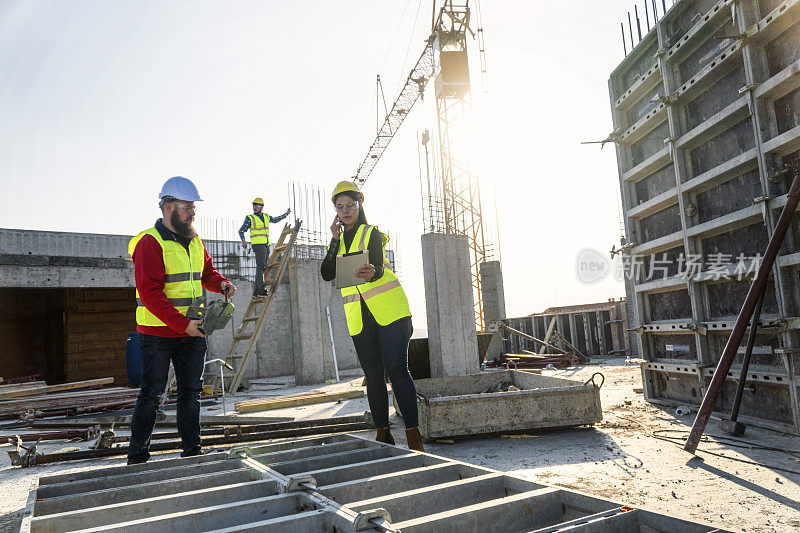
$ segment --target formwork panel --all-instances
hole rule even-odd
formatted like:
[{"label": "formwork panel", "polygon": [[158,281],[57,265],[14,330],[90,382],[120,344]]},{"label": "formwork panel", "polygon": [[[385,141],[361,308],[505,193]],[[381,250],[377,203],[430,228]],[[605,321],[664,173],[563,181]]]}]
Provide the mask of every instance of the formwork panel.
[{"label": "formwork panel", "polygon": [[800,125],[800,87],[782,97],[776,100],[774,104],[777,124],[777,133],[781,134],[799,125]]},{"label": "formwork panel", "polygon": [[[712,319],[737,317],[741,309],[751,284],[751,280],[732,280],[720,282],[704,284],[705,297],[708,317]],[[762,311],[762,315],[774,314],[778,313],[778,307],[775,295],[774,281],[769,277],[767,284]]]},{"label": "formwork panel", "polygon": [[649,91],[644,94],[641,98],[631,105],[627,112],[627,124],[630,125],[634,124],[644,116],[658,104],[652,101],[653,97],[663,96],[664,92],[663,83],[659,83]]},{"label": "formwork panel", "polygon": [[699,46],[678,63],[677,69],[678,73],[678,83],[681,84],[687,82],[702,69],[710,63],[732,43],[732,39],[709,39],[699,44]]},{"label": "formwork panel", "polygon": [[638,181],[634,183],[635,195],[636,200],[634,205],[638,205],[651,199],[675,187],[675,172],[673,163],[669,163]]},{"label": "formwork panel", "polygon": [[748,258],[762,255],[768,242],[768,237],[763,223],[756,223],[704,238],[701,242],[703,251],[707,254],[723,254],[735,259],[741,254]]},{"label": "formwork panel", "polygon": [[661,321],[691,318],[692,314],[691,302],[688,291],[684,289],[647,293],[647,299],[650,321]]},{"label": "formwork panel", "polygon": [[736,100],[741,96],[740,89],[746,84],[745,73],[740,67],[728,73],[706,90],[687,103],[684,108],[685,130],[688,131],[698,126]]},{"label": "formwork panel", "polygon": [[752,120],[748,117],[717,136],[702,143],[694,149],[690,150],[688,159],[691,163],[691,170],[687,173],[695,177],[747,151],[755,146],[755,140],[753,131]]},{"label": "formwork panel", "polygon": [[670,136],[668,123],[664,121],[637,141],[633,143],[630,148],[630,164],[627,170],[644,161],[664,147],[664,140]]},{"label": "formwork panel", "polygon": [[652,399],[667,400],[694,405],[699,405],[703,396],[703,392],[700,387],[699,376],[690,374],[647,370],[643,370],[643,374],[649,385],[652,392]]},{"label": "formwork panel", "polygon": [[645,254],[642,258],[642,268],[635,280],[639,283],[658,280],[674,276],[680,273],[681,265],[681,258],[685,259],[686,255],[683,245],[672,248],[652,254]]},{"label": "formwork panel", "polygon": [[[776,333],[757,333],[755,338],[754,347],[750,363],[752,369],[766,368],[775,369],[782,371],[786,370],[783,362],[783,358],[780,354],[775,352],[775,349],[780,348],[781,344],[780,339]],[[725,332],[709,332],[707,337],[711,353],[713,357],[711,362],[717,362],[729,338],[729,333]],[[741,367],[742,362],[744,355],[744,351],[742,347],[735,357],[732,368],[737,369]]]},{"label": "formwork panel", "polygon": [[769,76],[774,76],[793,62],[800,59],[800,32],[796,24],[789,28],[767,44],[766,48],[769,71]]},{"label": "formwork panel", "polygon": [[696,203],[699,223],[703,223],[740,210],[752,206],[755,198],[762,196],[762,187],[758,170],[754,169],[704,191],[697,193],[696,198]]},{"label": "formwork panel", "polygon": [[693,334],[653,334],[647,335],[651,343],[651,352],[654,359],[682,360],[689,361],[697,361],[698,355],[695,338]]},{"label": "formwork panel", "polygon": [[640,243],[645,243],[676,232],[681,230],[681,224],[680,213],[678,204],[675,204],[651,215],[642,218],[639,222]]},{"label": "formwork panel", "polygon": [[[774,385],[758,382],[748,381],[745,386],[740,411],[743,416],[749,416],[793,426],[794,421],[792,412],[789,386],[783,385]],[[736,393],[738,381],[729,379],[724,382],[715,406],[715,410],[726,413],[730,413]],[[706,378],[706,386],[710,382],[710,378]]]}]

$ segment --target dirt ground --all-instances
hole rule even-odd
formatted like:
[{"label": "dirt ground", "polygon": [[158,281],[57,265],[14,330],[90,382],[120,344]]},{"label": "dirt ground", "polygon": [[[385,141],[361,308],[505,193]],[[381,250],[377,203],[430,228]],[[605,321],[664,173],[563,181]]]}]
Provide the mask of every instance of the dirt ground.
[{"label": "dirt ground", "polygon": [[[526,435],[457,441],[453,444],[429,443],[426,449],[431,453],[509,472],[538,482],[577,490],[657,512],[690,519],[733,531],[768,532],[800,531],[800,438],[750,426],[740,442],[729,440],[710,422],[707,434],[711,436],[701,444],[696,458],[682,451],[682,440],[688,433],[694,415],[678,417],[673,410],[650,405],[633,388],[642,386],[639,368],[617,359],[547,374],[585,380],[594,372],[601,371],[606,379],[601,394],[604,420],[595,427],[532,433]],[[5,446],[0,451],[0,487],[4,496],[0,501],[0,532],[18,531],[20,522],[25,513],[30,490],[39,475],[124,463],[124,458],[84,461],[40,466],[24,469],[11,467]],[[228,399],[227,406],[230,411],[235,400],[299,393],[313,389],[342,390],[360,386],[361,378],[352,372],[343,383],[311,387],[294,387],[291,378],[258,380],[249,391]],[[300,419],[337,416],[368,411],[366,397],[343,402],[323,404],[253,414],[252,416],[290,416]],[[87,444],[56,442],[43,445],[41,451],[47,453],[70,446],[85,448]],[[402,421],[393,416],[394,435],[399,444],[403,444]],[[206,414],[222,414],[221,405],[204,408]],[[156,457],[165,458],[178,455],[167,452]]]}]

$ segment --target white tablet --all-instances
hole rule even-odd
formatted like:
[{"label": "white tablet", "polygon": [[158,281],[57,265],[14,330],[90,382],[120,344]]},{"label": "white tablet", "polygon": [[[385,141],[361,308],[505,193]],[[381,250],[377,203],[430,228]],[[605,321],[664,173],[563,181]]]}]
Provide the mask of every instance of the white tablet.
[{"label": "white tablet", "polygon": [[335,287],[340,289],[362,284],[367,282],[362,278],[357,278],[355,275],[356,271],[363,265],[369,262],[367,251],[358,251],[336,256],[336,268]]}]

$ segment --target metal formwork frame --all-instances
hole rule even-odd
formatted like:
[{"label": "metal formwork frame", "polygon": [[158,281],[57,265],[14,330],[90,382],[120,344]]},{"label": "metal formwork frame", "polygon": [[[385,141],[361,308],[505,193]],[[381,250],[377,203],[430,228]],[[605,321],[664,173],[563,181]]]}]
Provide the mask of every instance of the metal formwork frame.
[{"label": "metal formwork frame", "polygon": [[32,513],[23,520],[22,533],[74,531],[154,532],[245,531],[291,532],[296,531],[458,532],[479,531],[593,532],[634,530],[712,532],[720,529],[630,507],[562,488],[548,486],[486,468],[384,444],[354,435],[337,435],[271,443],[194,457],[152,461],[146,464],[103,468],[42,477],[31,493]]},{"label": "metal formwork frame", "polygon": [[[773,233],[778,212],[787,200],[775,177],[785,158],[800,149],[800,125],[779,133],[774,101],[800,88],[800,60],[796,60],[778,72],[769,72],[768,44],[785,31],[797,31],[800,40],[800,0],[766,2],[755,0],[720,0],[712,4],[695,0],[680,0],[670,9],[612,74],[609,85],[626,235],[635,244],[630,253],[645,255],[682,247],[685,254],[703,254],[703,239],[762,222],[768,239]],[[701,276],[687,278],[674,276],[654,281],[626,278],[626,292],[633,306],[640,355],[649,362],[667,364],[664,369],[648,364],[642,366],[644,382],[660,374],[676,376],[671,364],[695,366],[700,369],[714,368],[720,353],[710,345],[708,332],[720,323],[719,317],[709,316],[711,279]],[[775,354],[783,361],[773,369],[750,371],[746,380],[758,382],[760,374],[780,373],[780,388],[785,386],[793,420],[780,422],[759,417],[747,417],[751,423],[800,434],[800,363],[797,356],[800,295],[797,281],[800,249],[791,234],[772,272],[777,313],[765,313],[762,322],[780,322],[776,332],[784,349]],[[757,171],[762,194],[753,204],[706,221],[699,220],[697,195],[750,171]],[[728,160],[696,174],[692,168],[691,151],[747,120],[751,120],[754,145]],[[690,103],[735,69],[742,71],[745,82],[732,102],[691,128],[684,119]],[[669,290],[686,290],[692,317],[655,320],[649,297]],[[653,350],[658,337],[679,330],[692,336],[697,353],[691,361],[671,360]],[[680,224],[678,231],[648,240],[644,239],[643,219],[676,206]],[[639,199],[635,184],[664,170],[671,163],[674,169],[674,186],[650,198]],[[666,124],[668,133],[662,148],[653,150],[643,159],[634,159],[634,146],[651,132]],[[690,76],[681,76],[680,63],[712,40],[720,43],[699,70]],[[661,398],[653,383],[645,384],[647,399],[669,403],[700,402],[708,381],[705,370],[696,372],[698,395],[694,398]],[[640,119],[630,112],[663,84],[663,89],[654,95],[651,106]],[[673,31],[680,19],[693,23],[685,32]],[[738,368],[734,368],[729,378],[739,380]],[[761,12],[762,5],[772,8],[770,12]]]}]

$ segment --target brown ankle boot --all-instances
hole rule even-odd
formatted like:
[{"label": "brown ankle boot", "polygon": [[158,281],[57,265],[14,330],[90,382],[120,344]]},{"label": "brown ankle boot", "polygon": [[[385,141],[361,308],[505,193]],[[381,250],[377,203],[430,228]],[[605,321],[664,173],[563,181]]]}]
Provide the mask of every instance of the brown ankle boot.
[{"label": "brown ankle boot", "polygon": [[395,444],[395,442],[392,435],[391,435],[389,427],[383,428],[376,428],[376,435],[375,439],[376,441],[393,445]]},{"label": "brown ankle boot", "polygon": [[419,431],[417,427],[409,429],[406,429],[406,433],[408,448],[411,450],[423,452],[425,451],[423,445],[421,437]]}]

